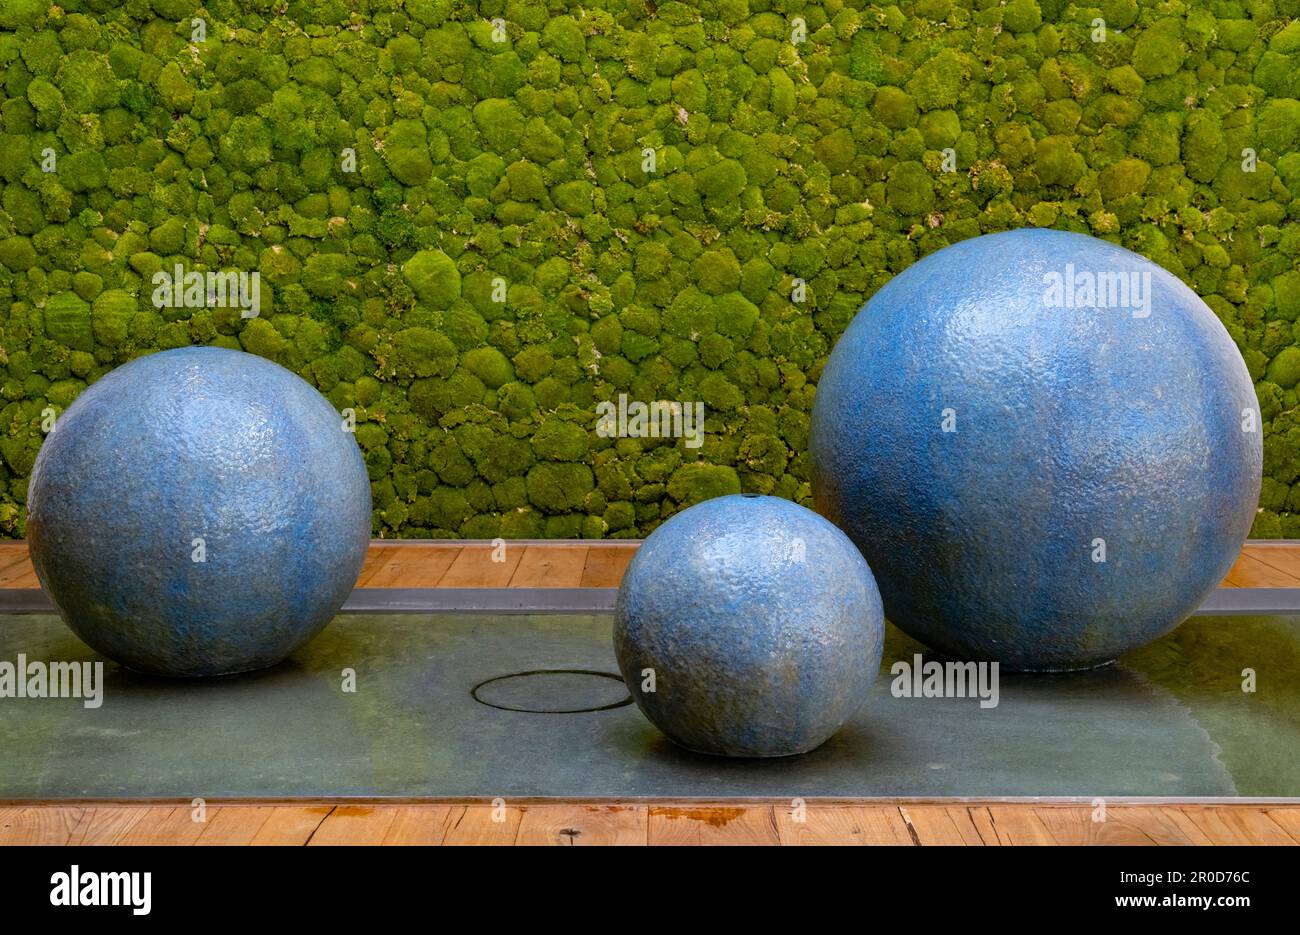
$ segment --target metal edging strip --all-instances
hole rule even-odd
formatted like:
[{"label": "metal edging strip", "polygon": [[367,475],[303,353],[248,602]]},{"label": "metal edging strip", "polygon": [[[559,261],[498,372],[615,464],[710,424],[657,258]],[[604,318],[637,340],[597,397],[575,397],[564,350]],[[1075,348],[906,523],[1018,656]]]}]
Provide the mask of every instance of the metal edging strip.
[{"label": "metal edging strip", "polygon": [[369,588],[354,590],[341,609],[341,613],[394,613],[449,612],[511,614],[546,613],[596,613],[613,611],[617,588]]},{"label": "metal edging strip", "polygon": [[1300,588],[1219,588],[1212,592],[1195,612],[1195,616],[1214,615],[1228,616],[1237,615],[1263,615],[1300,613]]},{"label": "metal edging strip", "polygon": [[[481,613],[512,614],[593,613],[612,612],[617,589],[609,588],[364,588],[354,590],[345,602],[339,613],[364,614],[409,613]],[[41,589],[0,589],[0,615],[55,613],[55,607]]]},{"label": "metal edging strip", "polygon": [[[509,614],[547,613],[604,613],[613,611],[617,588],[363,588],[354,590],[342,607],[341,613],[368,614],[397,613],[486,613]],[[1300,614],[1300,588],[1218,588],[1193,614],[1199,616]],[[41,589],[0,589],[0,614],[30,614],[53,613],[55,608]]]}]

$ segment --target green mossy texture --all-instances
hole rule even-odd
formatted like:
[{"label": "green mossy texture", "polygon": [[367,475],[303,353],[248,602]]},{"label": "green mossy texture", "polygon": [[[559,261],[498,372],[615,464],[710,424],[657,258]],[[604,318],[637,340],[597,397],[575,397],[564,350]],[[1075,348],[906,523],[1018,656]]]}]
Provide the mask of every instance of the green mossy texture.
[{"label": "green mossy texture", "polygon": [[[899,5],[783,0],[612,0],[583,7],[539,0],[64,0],[2,0],[0,14],[0,379],[0,531],[23,535],[25,492],[46,408],[61,412],[89,383],[138,354],[196,343],[245,349],[288,366],[357,418],[356,436],[373,482],[376,535],[416,537],[640,537],[690,502],[743,489],[810,502],[806,445],[815,381],[836,338],[867,297],[916,260],[962,238],[1024,226],[1049,226],[1110,238],[1170,269],[1207,300],[1238,344],[1257,384],[1265,430],[1265,483],[1255,535],[1300,537],[1300,200],[1300,0],[1100,0],[927,0]],[[260,271],[263,315],[243,320],[236,309],[154,309],[148,277],[181,261],[189,268]],[[625,393],[633,400],[704,401],[706,442],[598,438],[595,405]],[[207,40],[191,41],[192,17],[205,20]],[[1241,171],[1245,148],[1257,153],[1257,172]],[[343,150],[355,150],[357,172],[342,171]],[[40,170],[44,151],[57,154],[56,172]],[[643,172],[644,149],[654,149],[656,172]]]}]

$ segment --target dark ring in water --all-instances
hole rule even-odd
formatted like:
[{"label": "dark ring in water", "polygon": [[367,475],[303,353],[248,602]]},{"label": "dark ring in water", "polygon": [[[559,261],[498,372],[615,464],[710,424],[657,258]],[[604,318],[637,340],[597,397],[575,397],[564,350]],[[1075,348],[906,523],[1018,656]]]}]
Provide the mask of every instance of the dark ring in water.
[{"label": "dark ring in water", "polygon": [[472,698],[477,702],[486,706],[500,710],[527,713],[561,714],[582,713],[615,709],[632,703],[633,699],[630,693],[625,699],[601,706],[571,709],[542,709],[504,706],[482,699],[478,693],[481,688],[494,682],[534,675],[561,674],[587,675],[614,680],[623,683],[622,675],[611,673],[588,670],[558,669],[541,669],[505,674],[482,681],[473,687],[470,692]]}]

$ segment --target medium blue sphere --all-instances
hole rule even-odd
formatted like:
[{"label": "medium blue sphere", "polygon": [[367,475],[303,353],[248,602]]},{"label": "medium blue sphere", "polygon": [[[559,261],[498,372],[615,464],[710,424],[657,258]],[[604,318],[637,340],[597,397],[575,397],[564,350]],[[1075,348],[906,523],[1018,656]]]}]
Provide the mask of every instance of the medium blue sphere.
[{"label": "medium blue sphere", "polygon": [[1252,524],[1261,485],[1261,429],[1253,384],[1234,342],[1211,310],[1179,279],[1135,253],[1088,236],[1048,230],[1022,230],[961,241],[918,262],[889,282],[859,312],[835,347],[819,380],[811,427],[812,476],[817,508],[858,543],[879,581],[887,615],[898,627],[946,655],[996,661],[1017,670],[1068,670],[1098,666],[1169,631],[1190,615],[1230,569]]},{"label": "medium blue sphere", "polygon": [[338,611],[355,583],[368,546],[371,516],[369,481],[357,444],[338,413],[314,388],[288,370],[254,355],[212,347],[190,347],[144,356],[108,373],[81,394],[56,423],[38,455],[29,484],[27,533],[32,560],[42,585],[71,629],[94,649],[134,670],[170,676],[209,676],[253,670],[276,663],[320,631]]},{"label": "medium blue sphere", "polygon": [[743,757],[775,757],[807,752],[827,740],[863,702],[878,672],[883,644],[883,609],[870,569],[852,542],[838,529],[812,511],[777,497],[735,495],[704,501],[669,519],[646,539],[627,568],[616,601],[614,643],[620,669],[632,695],[648,719],[675,742],[696,752]]}]

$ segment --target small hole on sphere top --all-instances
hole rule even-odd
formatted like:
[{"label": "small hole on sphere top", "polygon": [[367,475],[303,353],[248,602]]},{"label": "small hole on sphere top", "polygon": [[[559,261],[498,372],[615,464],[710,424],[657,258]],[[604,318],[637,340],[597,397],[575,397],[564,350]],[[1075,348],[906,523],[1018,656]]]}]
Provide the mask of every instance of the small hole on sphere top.
[{"label": "small hole on sphere top", "polygon": [[740,495],[745,498],[759,498],[761,495],[754,493],[744,493]]}]

